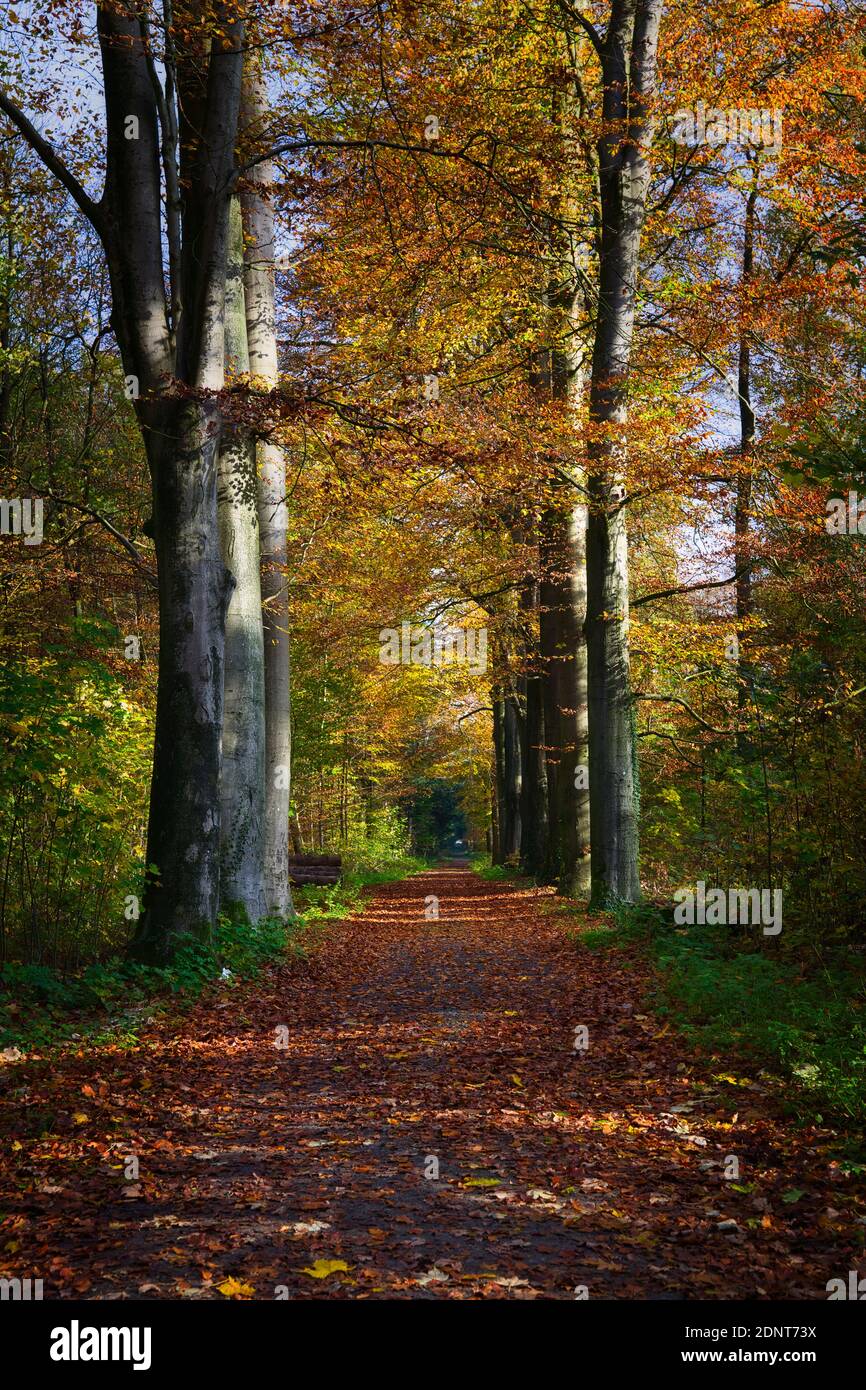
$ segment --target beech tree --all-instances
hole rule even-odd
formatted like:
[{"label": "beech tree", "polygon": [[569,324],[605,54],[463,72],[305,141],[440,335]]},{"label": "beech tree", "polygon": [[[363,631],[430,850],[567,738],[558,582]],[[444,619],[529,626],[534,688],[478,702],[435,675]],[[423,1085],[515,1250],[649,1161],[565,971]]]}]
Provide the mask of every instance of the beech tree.
[{"label": "beech tree", "polygon": [[[546,513],[543,526],[541,642],[544,657],[543,682],[548,771],[549,874],[564,895],[588,894],[590,887],[590,803],[586,768],[588,753],[587,652],[584,628],[587,611],[586,537],[587,533],[586,466],[578,443],[565,470],[559,470],[553,480],[554,501]],[[562,22],[562,70],[552,94],[552,116],[561,155],[561,184],[552,203],[547,301],[551,339],[546,386],[552,399],[560,404],[575,433],[585,406],[589,370],[584,332],[588,317],[585,264],[587,256],[584,210],[587,190],[581,188],[577,126],[586,115],[582,83],[583,49],[566,6]]]},{"label": "beech tree", "polygon": [[[289,604],[286,575],[288,527],[286,453],[281,444],[266,433],[256,443],[257,502],[261,555],[261,590],[264,637],[264,700],[265,716],[263,865],[267,911],[280,916],[292,916],[293,910],[288,865],[290,824],[291,710]],[[249,369],[253,387],[272,392],[278,383],[275,295],[276,245],[272,190],[275,168],[259,151],[241,186],[244,233],[244,292]],[[266,134],[267,96],[263,75],[253,55],[245,67],[242,116],[246,140],[256,148]]]},{"label": "beech tree", "polygon": [[589,711],[589,774],[592,839],[592,900],[595,905],[635,901],[639,895],[635,722],[629,663],[629,565],[623,449],[641,242],[650,181],[647,149],[652,137],[659,25],[663,8],[662,0],[613,0],[604,39],[587,23],[601,68],[603,86],[602,133],[597,146],[601,224],[598,261],[598,303],[590,382],[590,425],[596,432],[590,443],[587,543],[587,632]]},{"label": "beech tree", "polygon": [[[224,326],[229,208],[241,96],[244,22],[229,4],[217,3],[206,14],[181,4],[158,55],[147,15],[117,3],[96,5],[105,116],[103,189],[92,199],[65,161],[8,93],[0,94],[0,108],[63,186],[98,233],[109,269],[113,325],[150,469],[160,605],[160,661],[147,848],[147,884],[133,950],[144,960],[165,960],[182,935],[208,933],[219,907],[219,782],[222,727],[225,616],[233,581],[221,555],[217,518],[217,460],[220,438],[219,392],[224,384]],[[165,65],[165,83],[159,79],[158,59]]]},{"label": "beech tree", "polygon": [[[220,776],[221,856],[220,890],[222,907],[255,922],[266,914],[264,867],[265,795],[265,712],[264,657],[255,438],[246,423],[224,425],[219,460],[219,527],[223,559],[234,580],[226,621],[225,650],[224,719]],[[231,198],[229,247],[226,285],[225,338],[226,367],[230,380],[250,374],[244,287],[244,248],[240,198]]]}]

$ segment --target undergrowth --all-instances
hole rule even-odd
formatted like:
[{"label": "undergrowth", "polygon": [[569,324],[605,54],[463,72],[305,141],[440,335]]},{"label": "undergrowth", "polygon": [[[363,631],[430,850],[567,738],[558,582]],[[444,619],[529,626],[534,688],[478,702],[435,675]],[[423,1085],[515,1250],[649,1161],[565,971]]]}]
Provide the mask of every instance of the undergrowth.
[{"label": "undergrowth", "polygon": [[648,952],[655,965],[652,1005],[698,1048],[712,1054],[736,1054],[790,1080],[790,1105],[800,1118],[822,1122],[832,1117],[862,1123],[866,1118],[866,978],[861,961],[835,958],[807,962],[792,955],[770,957],[754,939],[729,927],[675,927],[672,912],[652,903],[620,909],[612,925],[581,932],[576,938],[588,949],[607,949],[632,940]]},{"label": "undergrowth", "polygon": [[252,925],[220,917],[210,944],[191,940],[179,947],[169,967],[145,966],[118,955],[75,972],[63,972],[47,965],[7,963],[0,967],[0,1048],[32,1048],[107,1032],[134,1043],[141,1017],[200,998],[205,992],[256,977],[263,969],[288,955],[304,956],[314,947],[328,923],[341,919],[357,907],[366,888],[397,879],[427,867],[421,861],[404,857],[378,861],[372,866],[358,862],[350,865],[340,882],[330,887],[307,887],[295,891],[297,916],[291,920],[267,919]]}]

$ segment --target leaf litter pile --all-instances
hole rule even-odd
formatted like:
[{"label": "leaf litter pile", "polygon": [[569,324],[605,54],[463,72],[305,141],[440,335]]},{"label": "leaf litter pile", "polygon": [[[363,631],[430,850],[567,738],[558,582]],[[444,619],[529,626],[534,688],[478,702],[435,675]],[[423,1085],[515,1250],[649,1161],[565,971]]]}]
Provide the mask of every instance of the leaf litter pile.
[{"label": "leaf litter pile", "polygon": [[[794,1125],[764,1085],[720,1059],[698,1058],[656,1018],[642,1012],[643,968],[635,957],[576,949],[542,890],[485,881],[466,869],[442,869],[380,889],[360,913],[332,928],[314,954],[197,1005],[182,1018],[161,1017],[133,1046],[80,1044],[61,1053],[7,1061],[3,1068],[0,1273],[43,1279],[45,1298],[632,1298],[637,1299],[826,1298],[826,1282],[858,1267],[866,1232],[862,1183],[838,1163],[828,1130]],[[425,919],[425,897],[439,897],[440,920]]]}]

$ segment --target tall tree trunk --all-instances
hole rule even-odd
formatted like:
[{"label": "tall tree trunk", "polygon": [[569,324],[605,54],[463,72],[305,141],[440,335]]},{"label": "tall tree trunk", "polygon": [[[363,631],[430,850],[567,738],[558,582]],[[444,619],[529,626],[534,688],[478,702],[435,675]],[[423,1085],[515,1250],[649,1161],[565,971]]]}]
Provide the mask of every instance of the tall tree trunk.
[{"label": "tall tree trunk", "polygon": [[628,547],[625,519],[624,436],[627,414],[627,390],[634,325],[639,255],[650,176],[645,150],[652,133],[650,106],[655,90],[657,49],[662,0],[614,0],[602,49],[604,133],[598,144],[601,223],[598,314],[592,364],[589,418],[596,437],[590,442],[590,505],[587,535],[587,631],[589,688],[589,765],[592,835],[592,903],[599,908],[639,898],[637,785],[634,719],[628,650],[629,586]]},{"label": "tall tree trunk", "polygon": [[[224,427],[219,459],[219,527],[222,558],[235,581],[226,616],[224,707],[220,792],[221,802],[220,860],[221,899],[222,909],[256,923],[267,910],[263,866],[265,810],[265,714],[264,663],[255,441],[245,426]],[[225,360],[228,379],[249,373],[243,274],[244,253],[240,201],[235,197],[231,204],[225,316]]]},{"label": "tall tree trunk", "polygon": [[523,737],[523,714],[519,704],[519,687],[515,679],[508,643],[512,627],[510,621],[505,634],[495,630],[492,644],[494,677],[491,693],[498,830],[498,858],[495,862],[505,863],[519,858],[521,843],[521,801],[522,781],[521,748]]},{"label": "tall tree trunk", "polygon": [[[291,789],[291,704],[289,602],[287,582],[287,541],[286,460],[284,448],[268,440],[260,440],[257,447],[258,507],[262,564],[261,581],[264,622],[265,725],[265,888],[268,911],[282,917],[294,916],[288,868]],[[275,232],[270,190],[274,176],[272,165],[266,161],[254,166],[241,197],[246,243],[244,279],[250,371],[264,389],[273,390],[278,384],[275,297]],[[263,77],[248,61],[245,73],[244,123],[255,136],[267,115],[267,96]]]},{"label": "tall tree trunk", "polygon": [[542,545],[541,615],[540,620],[548,794],[549,836],[546,881],[557,883],[561,894],[576,895],[588,892],[590,830],[587,767],[587,662],[583,630],[586,569],[585,543],[586,509],[581,503],[567,509],[549,508],[544,519]]},{"label": "tall tree trunk", "polygon": [[[550,838],[549,877],[564,895],[587,895],[590,887],[590,805],[586,765],[588,760],[587,653],[584,629],[586,614],[586,473],[582,460],[572,459],[567,466],[567,482],[560,474],[551,486],[554,496],[548,513],[545,540],[545,618],[543,680],[549,685],[544,704],[550,720],[546,733],[556,767],[550,792]],[[575,193],[576,167],[575,129],[583,114],[579,76],[579,42],[566,21],[565,77],[552,93],[553,117],[564,152],[564,184],[552,202],[549,277],[546,295],[551,343],[545,376],[550,399],[560,403],[568,416],[576,422],[585,402],[587,371],[581,329],[588,314],[583,287],[587,278],[581,272],[584,212]]]},{"label": "tall tree trunk", "polygon": [[521,606],[527,627],[524,645],[527,657],[527,669],[525,679],[525,713],[523,721],[521,819],[521,869],[530,877],[541,879],[545,873],[548,849],[548,815],[543,686],[537,635],[535,628],[539,605],[539,584],[533,576],[526,581],[521,594]]},{"label": "tall tree trunk", "polygon": [[[224,381],[224,310],[229,192],[239,116],[243,25],[217,7],[214,43],[184,61],[202,75],[202,96],[193,138],[188,142],[182,261],[170,245],[172,274],[181,277],[167,296],[163,269],[157,105],[142,20],[100,5],[98,17],[106,108],[107,145],[105,190],[94,215],[78,197],[102,237],[111,278],[112,318],[125,370],[138,384],[137,411],[151,471],[160,608],[160,654],[144,909],[132,948],[137,957],[153,961],[169,960],[180,937],[210,933],[219,901],[219,784],[224,664],[224,620],[232,582],[220,555],[217,519],[217,455],[221,422],[213,397]],[[190,389],[187,400],[168,397],[166,387],[173,377]],[[138,118],[138,139],[127,139],[128,117]],[[175,300],[184,306],[180,323],[171,313]]]},{"label": "tall tree trunk", "polygon": [[[751,344],[748,332],[744,324],[740,333],[738,357],[738,396],[740,427],[740,466],[737,476],[734,526],[735,536],[736,607],[737,627],[737,655],[738,749],[741,755],[748,754],[748,738],[742,726],[745,722],[751,692],[752,672],[746,653],[748,621],[752,613],[752,585],[750,559],[750,522],[753,480],[752,459],[755,441],[755,419],[751,390]],[[741,287],[743,298],[743,314],[747,311],[749,290],[754,276],[754,239],[759,170],[758,160],[754,157],[752,185],[746,198],[743,244]]]},{"label": "tall tree trunk", "polygon": [[560,562],[557,557],[562,545],[557,533],[562,527],[562,515],[551,507],[542,518],[541,543],[541,578],[539,588],[539,643],[542,675],[541,687],[545,740],[548,836],[543,878],[546,883],[558,883],[561,873],[561,830],[559,784],[563,737],[559,695],[558,670],[560,660],[562,591]]},{"label": "tall tree trunk", "polygon": [[219,906],[219,791],[224,659],[224,621],[232,582],[220,555],[216,525],[218,419],[213,411],[192,401],[176,408],[146,414],[154,423],[147,436],[148,455],[155,482],[153,493],[153,525],[158,569],[160,655],[157,688],[155,741],[147,842],[147,883],[144,907],[132,945],[133,955],[152,964],[169,961],[180,939],[188,935],[207,936]]},{"label": "tall tree trunk", "polygon": [[558,665],[557,698],[560,714],[561,750],[557,804],[560,843],[559,892],[568,896],[587,895],[590,887],[590,811],[587,769],[588,754],[587,654],[583,631],[586,609],[586,507],[582,504],[574,505],[564,523],[565,547],[564,558],[568,565],[558,626],[558,645],[565,655]]}]

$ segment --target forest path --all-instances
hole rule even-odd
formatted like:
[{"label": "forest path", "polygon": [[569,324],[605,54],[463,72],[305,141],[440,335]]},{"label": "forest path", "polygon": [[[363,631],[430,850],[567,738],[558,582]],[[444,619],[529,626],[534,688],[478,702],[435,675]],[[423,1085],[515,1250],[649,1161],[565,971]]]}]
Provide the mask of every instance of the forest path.
[{"label": "forest path", "polygon": [[[51,1064],[29,1061],[4,1068],[6,1087],[16,1087],[3,1129],[16,1135],[15,1178],[3,1186],[0,1268],[44,1279],[45,1297],[559,1297],[709,1298],[826,1298],[826,1281],[856,1267],[853,1191],[828,1158],[826,1132],[798,1130],[780,1118],[769,1095],[739,1071],[698,1062],[658,1020],[641,1012],[642,968],[636,958],[577,949],[546,895],[523,884],[490,882],[462,868],[435,870],[378,890],[357,915],[332,927],[315,955],[196,1007],[179,1022],[161,1018],[133,1052],[105,1046]],[[740,1191],[723,1177],[728,1154],[740,1160]],[[127,1155],[139,1160],[139,1181],[124,1181]],[[429,894],[439,898],[439,921],[424,918]],[[575,1051],[575,1027],[587,1027],[589,1048]]]}]

